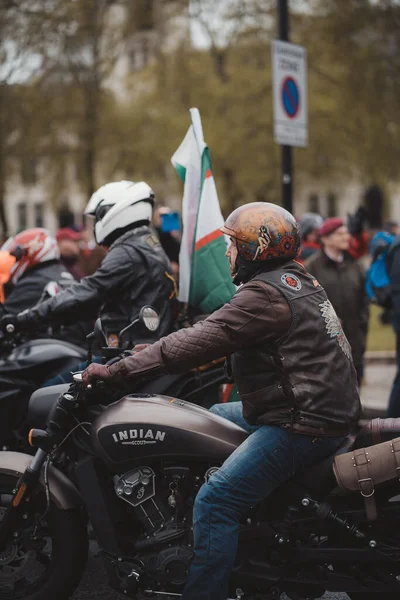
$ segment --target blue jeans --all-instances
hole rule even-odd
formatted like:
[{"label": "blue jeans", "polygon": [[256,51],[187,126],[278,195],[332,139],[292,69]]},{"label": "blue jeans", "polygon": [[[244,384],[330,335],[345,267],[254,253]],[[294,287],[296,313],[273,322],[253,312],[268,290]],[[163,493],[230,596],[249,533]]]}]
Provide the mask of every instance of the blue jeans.
[{"label": "blue jeans", "polygon": [[[86,361],[76,365],[68,370],[64,371],[60,373],[56,376],[48,380],[43,383],[42,387],[48,387],[61,384],[69,383],[73,383],[73,378],[72,373],[73,373],[85,370],[87,366],[87,362]],[[98,356],[94,356],[92,359],[92,363],[102,363],[102,357]]]},{"label": "blue jeans", "polygon": [[257,427],[249,426],[242,416],[242,402],[215,405],[210,409],[213,413],[231,420],[242,427],[251,434],[224,463],[220,469],[202,486],[195,500],[193,520],[194,534],[194,556],[182,600],[226,600],[228,596],[228,585],[230,573],[233,567],[237,548],[239,525],[251,507],[263,500],[277,487],[292,477],[294,473],[308,468],[335,452],[343,441],[344,437],[317,437],[295,434],[278,427],[265,425]]},{"label": "blue jeans", "polygon": [[387,415],[388,418],[393,418],[400,417],[400,325],[396,321],[393,325],[394,330],[396,334],[396,350],[397,370],[395,378],[393,382],[392,388],[389,400],[389,405]]}]

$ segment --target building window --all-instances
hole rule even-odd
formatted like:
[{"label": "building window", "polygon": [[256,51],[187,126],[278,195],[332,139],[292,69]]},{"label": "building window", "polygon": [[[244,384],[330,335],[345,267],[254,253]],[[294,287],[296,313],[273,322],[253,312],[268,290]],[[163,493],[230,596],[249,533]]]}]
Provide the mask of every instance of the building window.
[{"label": "building window", "polygon": [[335,194],[331,193],[329,193],[327,197],[327,209],[328,217],[332,217],[337,216],[337,198]]},{"label": "building window", "polygon": [[19,203],[17,206],[17,216],[18,230],[21,231],[27,228],[27,207],[26,203]]},{"label": "building window", "polygon": [[149,35],[143,34],[140,39],[135,40],[134,45],[130,53],[130,66],[132,71],[139,71],[144,69],[147,65],[151,57],[152,51],[152,43]]},{"label": "building window", "polygon": [[34,217],[35,227],[43,227],[44,225],[44,218],[43,205],[40,203],[38,203],[34,205]]},{"label": "building window", "polygon": [[21,162],[21,179],[24,185],[32,185],[36,184],[37,180],[37,160],[33,158],[23,158]]},{"label": "building window", "polygon": [[309,210],[310,212],[319,213],[319,198],[317,194],[310,194],[309,199]]}]

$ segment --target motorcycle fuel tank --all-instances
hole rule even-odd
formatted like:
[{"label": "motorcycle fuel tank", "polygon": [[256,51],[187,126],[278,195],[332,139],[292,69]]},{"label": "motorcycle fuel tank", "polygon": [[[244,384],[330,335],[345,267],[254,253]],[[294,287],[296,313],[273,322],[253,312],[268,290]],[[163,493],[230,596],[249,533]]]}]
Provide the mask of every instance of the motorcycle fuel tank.
[{"label": "motorcycle fuel tank", "polygon": [[247,433],[240,427],[196,405],[167,396],[155,395],[142,396],[138,395],[128,395],[106,408],[92,424],[92,443],[96,452],[113,472],[119,472],[141,464],[162,461],[214,461],[221,464],[247,437]]}]

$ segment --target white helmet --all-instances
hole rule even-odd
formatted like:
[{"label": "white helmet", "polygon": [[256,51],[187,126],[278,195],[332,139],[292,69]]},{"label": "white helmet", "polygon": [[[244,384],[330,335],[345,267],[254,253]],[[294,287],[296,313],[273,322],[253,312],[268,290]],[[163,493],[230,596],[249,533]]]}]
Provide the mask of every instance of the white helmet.
[{"label": "white helmet", "polygon": [[111,236],[115,239],[115,233],[121,230],[121,234],[134,226],[151,223],[154,201],[154,191],[144,182],[119,181],[121,182],[108,183],[99,188],[91,197],[84,212],[87,215],[93,216],[96,220],[94,232],[97,244],[107,244]]}]

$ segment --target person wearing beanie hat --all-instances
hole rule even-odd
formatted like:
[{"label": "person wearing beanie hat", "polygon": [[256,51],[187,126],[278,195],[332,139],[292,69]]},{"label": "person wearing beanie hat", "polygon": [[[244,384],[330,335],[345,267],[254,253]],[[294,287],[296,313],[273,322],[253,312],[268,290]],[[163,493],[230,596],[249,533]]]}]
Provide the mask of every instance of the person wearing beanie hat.
[{"label": "person wearing beanie hat", "polygon": [[74,279],[79,281],[85,276],[79,265],[80,251],[80,244],[82,237],[80,233],[71,228],[66,227],[58,230],[56,234],[56,238],[60,254],[60,261],[65,268],[74,278]]},{"label": "person wearing beanie hat", "polygon": [[320,249],[320,246],[318,238],[318,229],[322,226],[323,220],[321,216],[317,213],[309,212],[311,213],[305,213],[299,220],[299,228],[300,232],[301,246],[298,258],[299,262],[304,262],[309,257]]},{"label": "person wearing beanie hat", "polygon": [[368,327],[369,309],[368,297],[365,291],[365,274],[361,265],[349,252],[351,238],[346,225],[341,218],[335,217],[324,220],[318,232],[321,245],[321,249],[305,261],[305,266],[324,288],[342,324],[344,332],[350,344],[359,382],[362,380],[363,368],[363,358],[365,350]]},{"label": "person wearing beanie hat", "polygon": [[[338,217],[333,217],[325,220],[321,225],[319,229],[318,234],[319,238],[328,236],[338,230],[339,228],[344,227],[344,223],[342,219]],[[346,227],[346,235],[347,233],[346,240],[347,240],[349,236]],[[345,245],[345,249],[349,249],[347,243]]]},{"label": "person wearing beanie hat", "polygon": [[[301,246],[299,254],[297,258],[302,264],[308,258],[320,249],[319,236],[319,230],[323,223],[322,217],[317,213],[310,212],[303,215],[299,220],[301,242]],[[368,253],[368,249],[369,237],[364,227],[366,219],[366,210],[361,205],[353,215],[348,214],[348,222],[350,237],[348,252],[353,258],[358,259],[364,256]],[[328,222],[332,219],[327,219]]]}]

